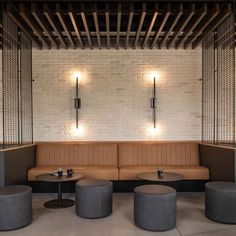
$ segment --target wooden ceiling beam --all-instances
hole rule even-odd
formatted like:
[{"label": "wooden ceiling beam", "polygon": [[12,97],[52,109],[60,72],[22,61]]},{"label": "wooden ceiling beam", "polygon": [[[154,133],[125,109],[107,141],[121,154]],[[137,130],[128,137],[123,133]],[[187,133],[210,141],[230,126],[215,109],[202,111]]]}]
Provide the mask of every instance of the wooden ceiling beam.
[{"label": "wooden ceiling beam", "polygon": [[152,40],[150,48],[152,49],[156,44],[159,37],[167,21],[168,20],[171,13],[171,6],[169,3],[167,6],[167,10],[163,18],[161,23],[160,24],[160,25],[157,29],[155,33],[155,35]]},{"label": "wooden ceiling beam", "polygon": [[34,17],[38,23],[47,35],[48,37],[55,46],[58,50],[59,48],[59,44],[58,42],[53,35],[49,27],[47,22],[46,21],[41,15],[36,4],[34,3],[32,3],[31,6],[31,13]]},{"label": "wooden ceiling beam", "polygon": [[215,30],[229,15],[233,13],[232,5],[231,4],[227,4],[221,12],[220,10],[220,14],[215,18],[215,20],[210,23],[206,29],[202,32],[201,36],[195,40],[192,44],[192,48],[194,49],[202,42],[203,38],[211,32]]},{"label": "wooden ceiling beam", "polygon": [[158,4],[156,4],[155,7],[155,11],[152,17],[152,19],[150,23],[147,31],[146,32],[145,37],[142,43],[142,49],[144,49],[146,45],[149,38],[151,32],[155,23],[156,19],[158,15],[158,9],[159,11],[158,6]]},{"label": "wooden ceiling beam", "polygon": [[81,9],[80,14],[83,22],[87,37],[90,49],[93,49],[93,45],[91,37],[90,32],[87,21],[85,13],[85,8],[83,3],[81,6]]},{"label": "wooden ceiling beam", "polygon": [[195,39],[200,35],[202,31],[204,31],[207,26],[213,21],[220,12],[220,8],[219,4],[215,4],[213,10],[210,11],[197,26],[194,30],[190,37],[184,42],[184,49],[188,48]]},{"label": "wooden ceiling beam", "polygon": [[68,9],[69,10],[68,13],[72,24],[74,29],[79,42],[82,49],[84,49],[84,45],[81,35],[78,25],[76,18],[76,17],[73,12],[73,7],[71,3],[70,2]]},{"label": "wooden ceiling beam", "polygon": [[102,47],[101,44],[101,40],[99,26],[98,18],[97,13],[97,6],[98,5],[94,4],[93,11],[93,16],[96,32],[96,33],[98,44],[99,49],[103,48]]},{"label": "wooden ceiling beam", "polygon": [[191,4],[191,9],[187,12],[182,21],[178,26],[170,40],[167,43],[167,49],[168,49],[173,45],[175,41],[183,31],[184,29],[191,19],[195,14],[195,4]]},{"label": "wooden ceiling beam", "polygon": [[125,45],[125,49],[127,49],[129,41],[129,37],[131,29],[133,19],[134,13],[134,6],[132,2],[131,5],[129,15],[127,30],[126,34]]},{"label": "wooden ceiling beam", "polygon": [[195,28],[201,21],[206,15],[207,13],[207,5],[205,2],[199,12],[199,14],[195,16],[194,20],[187,25],[189,26],[186,26],[185,32],[182,34],[180,39],[176,42],[175,47],[177,49],[181,46],[185,39],[192,33]]},{"label": "wooden ceiling beam", "polygon": [[24,21],[18,13],[18,12],[14,6],[10,3],[9,2],[6,6],[6,12],[10,17],[16,24],[31,40],[35,42],[35,43],[39,49],[42,49],[42,42],[33,34],[31,29]]},{"label": "wooden ceiling beam", "polygon": [[49,41],[46,39],[38,25],[34,22],[34,20],[28,11],[22,3],[20,4],[19,5],[19,13],[21,17],[22,17],[32,30],[39,38],[45,45],[48,49],[51,49],[51,45]]},{"label": "wooden ceiling beam", "polygon": [[110,49],[110,26],[109,11],[109,5],[110,4],[106,3],[106,8],[105,15],[106,25],[107,39],[107,48]]},{"label": "wooden ceiling beam", "polygon": [[179,6],[179,10],[176,16],[172,22],[171,23],[169,27],[165,33],[162,40],[160,42],[158,46],[161,49],[165,43],[171,33],[179,20],[183,13],[183,5],[182,2]]},{"label": "wooden ceiling beam", "polygon": [[116,48],[119,49],[120,43],[120,34],[121,20],[121,13],[122,15],[121,11],[121,7],[122,8],[120,3],[118,4],[117,19],[117,29],[116,44]]},{"label": "wooden ceiling beam", "polygon": [[143,2],[141,15],[138,27],[136,34],[133,48],[136,49],[139,39],[140,33],[142,29],[143,24],[146,14],[146,3],[144,3]]},{"label": "wooden ceiling beam", "polygon": [[68,27],[67,26],[65,18],[61,11],[61,8],[59,3],[57,3],[56,6],[56,14],[64,30],[65,31],[70,43],[72,48],[75,49],[76,47],[76,45],[74,39],[73,39],[70,31]]},{"label": "wooden ceiling beam", "polygon": [[57,23],[53,15],[52,15],[48,6],[46,3],[44,3],[43,8],[43,12],[45,16],[55,32],[56,32],[57,35],[59,40],[65,49],[69,48],[68,47],[68,46],[66,42],[64,37],[63,36],[58,24]]}]

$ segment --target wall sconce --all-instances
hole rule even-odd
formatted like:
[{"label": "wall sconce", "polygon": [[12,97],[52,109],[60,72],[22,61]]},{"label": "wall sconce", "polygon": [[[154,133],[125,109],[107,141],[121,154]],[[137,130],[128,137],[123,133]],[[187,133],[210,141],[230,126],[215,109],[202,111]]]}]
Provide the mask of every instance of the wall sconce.
[{"label": "wall sconce", "polygon": [[151,107],[153,110],[153,116],[154,128],[156,128],[156,114],[157,104],[156,89],[156,77],[154,77],[153,80],[153,97],[151,99]]},{"label": "wall sconce", "polygon": [[78,112],[81,107],[81,99],[77,96],[79,96],[79,85],[78,83],[79,77],[77,74],[76,79],[76,98],[74,100],[74,106],[76,110],[76,127],[78,130]]}]

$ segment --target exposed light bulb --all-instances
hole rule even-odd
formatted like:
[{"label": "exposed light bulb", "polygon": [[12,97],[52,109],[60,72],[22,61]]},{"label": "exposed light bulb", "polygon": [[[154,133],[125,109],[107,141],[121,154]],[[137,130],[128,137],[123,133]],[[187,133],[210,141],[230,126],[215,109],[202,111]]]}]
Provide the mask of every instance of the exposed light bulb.
[{"label": "exposed light bulb", "polygon": [[71,129],[71,135],[75,137],[78,137],[83,136],[84,132],[84,128],[82,126],[78,126],[78,128],[75,128],[75,127]]},{"label": "exposed light bulb", "polygon": [[150,75],[150,79],[156,78],[154,79],[158,80],[160,76],[158,72],[156,71],[152,71],[148,74]]},{"label": "exposed light bulb", "polygon": [[160,134],[161,130],[160,126],[158,125],[156,125],[155,129],[151,123],[147,128],[147,135],[155,136]]},{"label": "exposed light bulb", "polygon": [[81,78],[81,74],[78,72],[74,72],[73,74],[73,78],[77,79],[77,77],[79,81]]}]

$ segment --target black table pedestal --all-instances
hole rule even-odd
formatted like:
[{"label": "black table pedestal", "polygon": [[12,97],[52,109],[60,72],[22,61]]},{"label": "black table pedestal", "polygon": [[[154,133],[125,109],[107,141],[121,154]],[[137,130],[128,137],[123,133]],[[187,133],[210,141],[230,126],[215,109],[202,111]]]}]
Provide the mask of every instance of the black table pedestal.
[{"label": "black table pedestal", "polygon": [[53,199],[55,200],[51,200],[44,203],[44,206],[47,208],[57,209],[60,208],[65,208],[73,206],[76,203],[73,200],[69,199],[61,199],[60,201],[60,205],[58,199]]},{"label": "black table pedestal", "polygon": [[69,199],[62,199],[61,182],[58,182],[58,199],[51,200],[44,203],[44,206],[47,208],[51,208],[56,209],[61,208],[65,208],[73,206],[75,202],[73,200]]}]

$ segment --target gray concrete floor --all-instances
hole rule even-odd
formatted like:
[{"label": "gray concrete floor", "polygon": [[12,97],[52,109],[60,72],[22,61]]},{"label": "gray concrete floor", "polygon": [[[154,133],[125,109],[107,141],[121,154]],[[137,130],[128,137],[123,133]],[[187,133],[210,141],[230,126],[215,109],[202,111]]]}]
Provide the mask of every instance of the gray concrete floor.
[{"label": "gray concrete floor", "polygon": [[[115,193],[113,196],[113,214],[110,216],[105,218],[92,220],[88,219],[84,219],[77,216],[74,211],[74,207],[63,209],[59,209],[55,210],[51,209],[47,209],[42,206],[44,202],[57,196],[54,194],[33,194],[33,210],[34,216],[32,224],[24,228],[18,230],[5,232],[0,232],[0,235],[15,236],[96,236],[150,236],[154,235],[173,236],[187,235],[202,236],[236,236],[236,225],[230,225],[220,224],[209,220],[205,217],[204,210],[204,193],[178,193],[177,208],[177,224],[175,229],[162,233],[146,231],[136,227],[133,222],[133,195],[130,193]],[[64,194],[64,197],[74,199],[74,194]]]}]

